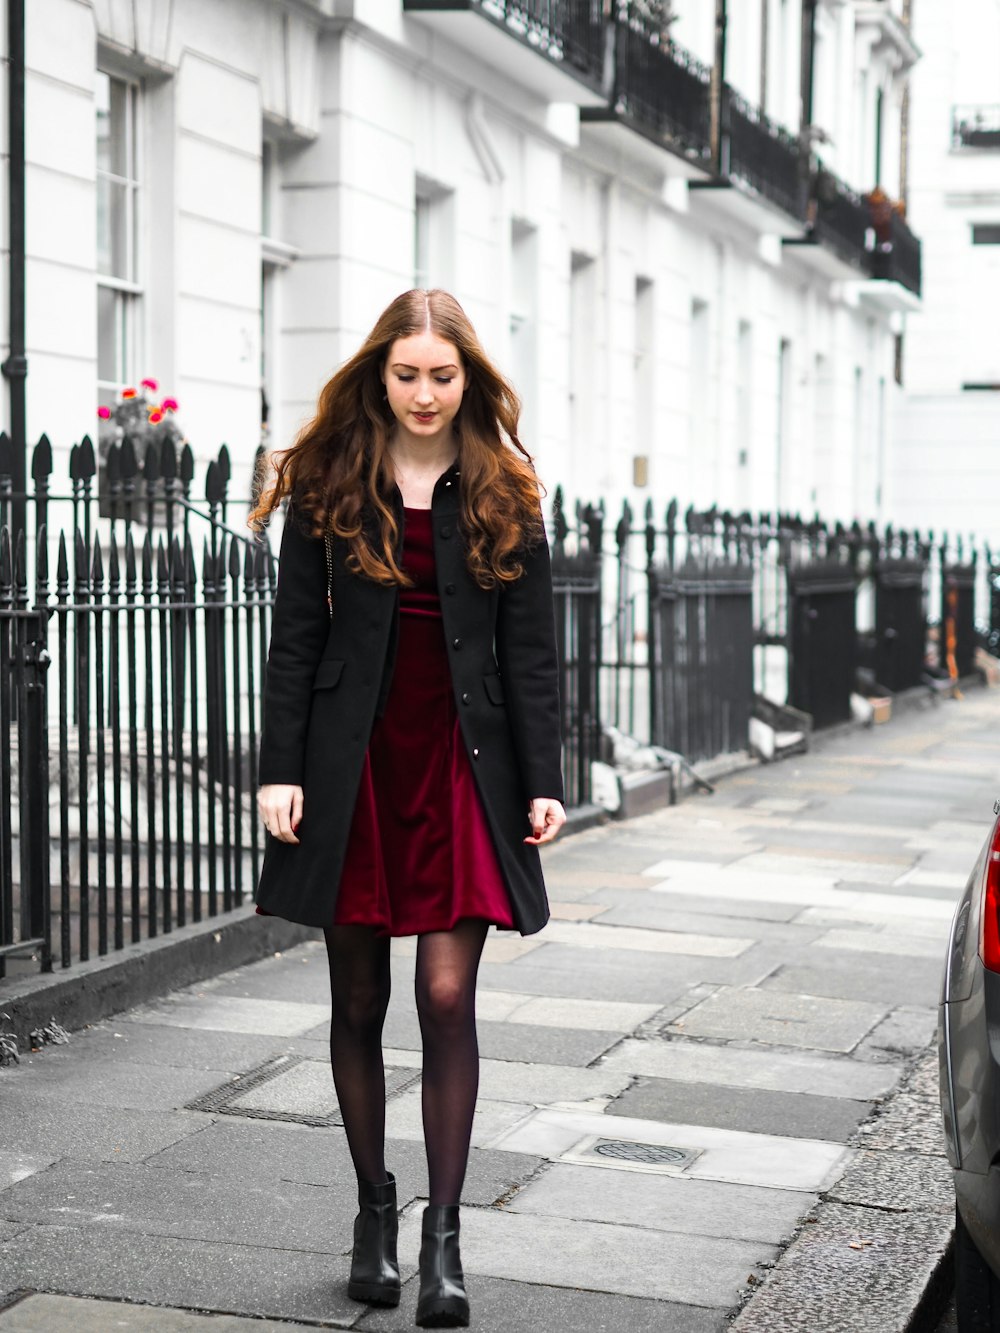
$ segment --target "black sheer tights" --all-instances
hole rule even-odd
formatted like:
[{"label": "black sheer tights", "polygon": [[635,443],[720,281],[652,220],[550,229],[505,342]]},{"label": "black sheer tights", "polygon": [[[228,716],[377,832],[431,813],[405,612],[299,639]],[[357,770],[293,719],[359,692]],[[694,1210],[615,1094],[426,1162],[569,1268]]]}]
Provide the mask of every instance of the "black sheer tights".
[{"label": "black sheer tights", "polygon": [[[485,922],[470,919],[459,922],[452,931],[430,933],[417,938],[416,998],[423,1043],[422,1105],[431,1204],[458,1204],[466,1170],[473,1115],[478,1091],[479,1061],[475,1019],[475,983],[487,927]],[[332,992],[331,1057],[334,1079],[352,1159],[359,1178],[376,1183],[384,1182],[385,1088],[381,1036],[390,993],[389,941],[365,926],[338,926],[326,929]]]}]

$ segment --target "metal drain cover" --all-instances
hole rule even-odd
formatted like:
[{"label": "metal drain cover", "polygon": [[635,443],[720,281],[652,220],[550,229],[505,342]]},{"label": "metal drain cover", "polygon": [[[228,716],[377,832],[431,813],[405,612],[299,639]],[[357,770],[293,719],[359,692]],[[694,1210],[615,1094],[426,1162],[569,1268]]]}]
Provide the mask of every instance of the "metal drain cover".
[{"label": "metal drain cover", "polygon": [[668,1146],[618,1140],[598,1140],[593,1149],[596,1154],[626,1161],[653,1164],[668,1164],[675,1165],[686,1162],[691,1155],[683,1150]]},{"label": "metal drain cover", "polygon": [[561,1155],[560,1160],[593,1166],[597,1165],[617,1169],[675,1174],[686,1170],[701,1154],[703,1150],[637,1141],[589,1136]]},{"label": "metal drain cover", "polygon": [[[185,1109],[267,1120],[293,1122],[315,1127],[342,1126],[342,1121],[328,1061],[298,1056],[282,1055],[205,1094],[188,1104]],[[387,1066],[385,1071],[387,1099],[400,1094],[420,1079],[420,1069]]]}]

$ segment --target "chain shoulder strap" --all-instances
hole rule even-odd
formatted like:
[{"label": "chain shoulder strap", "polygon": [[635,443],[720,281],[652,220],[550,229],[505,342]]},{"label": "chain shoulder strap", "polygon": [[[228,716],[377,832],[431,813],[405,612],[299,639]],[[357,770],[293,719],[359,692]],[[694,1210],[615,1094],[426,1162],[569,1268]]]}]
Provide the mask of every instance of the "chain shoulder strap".
[{"label": "chain shoulder strap", "polygon": [[327,594],[326,599],[329,617],[333,619],[333,535],[327,532],[324,538],[327,578]]}]

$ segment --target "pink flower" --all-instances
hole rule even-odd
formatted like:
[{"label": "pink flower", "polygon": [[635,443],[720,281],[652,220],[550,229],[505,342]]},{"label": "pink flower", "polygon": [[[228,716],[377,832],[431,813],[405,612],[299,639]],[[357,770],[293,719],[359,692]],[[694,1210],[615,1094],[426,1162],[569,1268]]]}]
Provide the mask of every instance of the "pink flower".
[{"label": "pink flower", "polygon": [[155,392],[158,387],[158,382],[154,379],[150,378],[146,378],[140,381],[142,387],[148,388],[151,392]]},{"label": "pink flower", "polygon": [[164,411],[174,412],[178,410],[178,404],[177,400],[171,397],[166,397],[161,404],[161,410]]},{"label": "pink flower", "polygon": [[155,425],[163,421],[164,417],[163,413],[159,410],[150,411],[148,418],[150,424]]},{"label": "pink flower", "polygon": [[111,416],[111,409],[103,405],[98,408],[98,417],[103,420],[109,420]]}]

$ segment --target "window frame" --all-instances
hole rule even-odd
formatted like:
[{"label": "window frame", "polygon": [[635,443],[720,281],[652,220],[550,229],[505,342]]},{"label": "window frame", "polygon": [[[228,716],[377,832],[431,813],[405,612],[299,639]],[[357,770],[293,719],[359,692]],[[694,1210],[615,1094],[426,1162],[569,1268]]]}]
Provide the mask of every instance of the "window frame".
[{"label": "window frame", "polygon": [[[98,315],[97,373],[96,380],[99,403],[111,406],[119,392],[134,380],[143,349],[143,311],[145,251],[142,241],[142,193],[144,188],[143,117],[143,82],[137,75],[98,65],[97,76],[125,85],[125,176],[97,167],[95,171],[95,184],[99,190],[101,180],[125,188],[125,218],[126,276],[101,272],[99,268],[100,236],[95,247],[95,290],[99,299],[101,289],[114,293],[115,363],[111,377],[102,376],[101,347]],[[96,102],[95,98],[95,142],[96,138]]]}]

